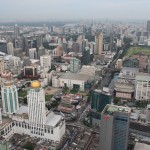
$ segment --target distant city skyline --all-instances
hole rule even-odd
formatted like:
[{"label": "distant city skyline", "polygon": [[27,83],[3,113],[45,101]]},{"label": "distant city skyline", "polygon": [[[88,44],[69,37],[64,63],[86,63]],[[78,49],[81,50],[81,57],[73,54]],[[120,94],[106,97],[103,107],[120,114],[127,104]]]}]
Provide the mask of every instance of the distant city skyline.
[{"label": "distant city skyline", "polygon": [[150,9],[149,8],[150,4],[150,0],[91,0],[38,0],[28,0],[24,1],[16,0],[9,1],[11,0],[0,0],[1,6],[0,12],[1,16],[0,18],[0,22],[31,21],[40,21],[61,20],[67,20],[88,19],[130,19],[128,20],[134,19],[139,20],[143,19],[145,20],[149,20]]}]

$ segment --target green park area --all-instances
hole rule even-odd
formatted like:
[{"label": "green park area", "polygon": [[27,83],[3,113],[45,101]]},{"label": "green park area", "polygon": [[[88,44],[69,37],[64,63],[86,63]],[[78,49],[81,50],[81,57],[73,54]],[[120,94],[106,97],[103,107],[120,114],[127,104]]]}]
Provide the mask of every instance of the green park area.
[{"label": "green park area", "polygon": [[23,90],[19,90],[18,92],[18,96],[21,97],[26,97],[27,95],[27,90],[21,91]]},{"label": "green park area", "polygon": [[134,55],[139,54],[143,54],[149,56],[150,56],[150,48],[144,47],[132,47],[127,51],[126,56],[131,57]]},{"label": "green park area", "polygon": [[54,95],[50,95],[46,94],[45,97],[45,101],[50,101],[53,96]]}]

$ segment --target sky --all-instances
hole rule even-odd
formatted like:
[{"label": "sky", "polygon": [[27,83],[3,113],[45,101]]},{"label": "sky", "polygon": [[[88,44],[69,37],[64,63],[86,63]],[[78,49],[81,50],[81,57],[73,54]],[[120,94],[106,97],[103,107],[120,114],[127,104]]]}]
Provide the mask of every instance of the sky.
[{"label": "sky", "polygon": [[133,20],[131,19],[138,20],[149,20],[150,18],[150,0],[0,0],[0,22],[24,21],[40,21],[61,20],[67,20],[88,19],[122,19],[120,20],[126,19]]}]

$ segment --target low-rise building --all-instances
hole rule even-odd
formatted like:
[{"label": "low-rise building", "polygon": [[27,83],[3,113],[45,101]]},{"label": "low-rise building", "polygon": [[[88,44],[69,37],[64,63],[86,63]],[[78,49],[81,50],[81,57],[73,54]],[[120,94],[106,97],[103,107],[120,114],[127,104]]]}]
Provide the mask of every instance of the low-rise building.
[{"label": "low-rise building", "polygon": [[134,95],[134,82],[133,84],[132,80],[122,79],[117,79],[115,83],[115,88],[114,86],[115,93],[115,97],[118,97],[123,99],[124,100],[128,100],[133,99]]},{"label": "low-rise building", "polygon": [[60,79],[60,87],[67,87],[71,89],[78,89],[82,91],[86,90],[85,89],[85,84],[89,81],[87,80],[91,80],[91,77],[89,75],[81,74],[68,73],[64,73],[66,74],[60,76],[59,81]]}]

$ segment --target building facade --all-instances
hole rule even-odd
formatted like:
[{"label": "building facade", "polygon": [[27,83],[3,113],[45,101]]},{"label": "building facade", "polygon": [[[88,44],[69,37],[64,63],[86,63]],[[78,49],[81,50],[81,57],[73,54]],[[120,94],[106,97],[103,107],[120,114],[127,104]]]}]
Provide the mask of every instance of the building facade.
[{"label": "building facade", "polygon": [[102,32],[98,32],[96,35],[95,39],[96,45],[96,51],[93,53],[96,55],[101,55],[101,54],[103,51],[103,33]]},{"label": "building facade", "polygon": [[104,109],[101,115],[101,126],[100,143],[100,150],[127,150],[128,143],[129,125],[129,121],[130,117],[131,109],[126,107],[111,105],[107,105]]},{"label": "building facade", "polygon": [[89,47],[85,47],[85,48],[82,52],[82,63],[83,65],[87,65],[90,64],[90,51]]},{"label": "building facade", "polygon": [[138,100],[144,101],[144,100],[148,101],[146,100],[150,100],[150,75],[146,73],[140,73],[136,75],[135,80],[135,99]]},{"label": "building facade", "polygon": [[75,73],[77,73],[79,70],[81,66],[81,61],[78,59],[74,58],[70,60],[70,72]]},{"label": "building facade", "polygon": [[14,43],[11,42],[7,43],[7,51],[8,55],[14,55],[14,49],[13,44]]},{"label": "building facade", "polygon": [[3,112],[7,114],[12,114],[16,112],[19,108],[18,96],[18,92],[16,87],[13,83],[12,81],[6,81],[8,82],[4,82],[4,83],[1,90],[2,100],[3,108]]},{"label": "building facade", "polygon": [[32,48],[30,49],[29,50],[29,55],[30,59],[37,59],[37,53],[36,48]]},{"label": "building facade", "polygon": [[40,63],[42,68],[45,68],[50,69],[51,67],[51,56],[49,55],[42,55],[44,56],[40,56]]},{"label": "building facade", "polygon": [[111,97],[109,93],[108,92],[104,92],[101,90],[95,89],[97,90],[94,90],[92,94],[92,98],[91,109],[95,110],[96,111],[102,112],[102,111],[106,105],[111,103]]},{"label": "building facade", "polygon": [[[53,112],[48,111],[45,107],[45,95],[44,91],[41,87],[41,84],[37,81],[33,81],[31,84],[31,88],[28,92],[27,98],[28,100],[28,106],[21,106],[15,113],[4,118],[2,118],[2,123],[0,126],[0,136],[8,140],[11,137],[16,133],[30,135],[28,136],[39,138],[44,141],[48,141],[54,143],[54,144],[58,144],[62,139],[65,134],[66,128],[65,121],[63,117],[64,116],[54,114]],[[5,103],[4,100],[3,103]]]}]

